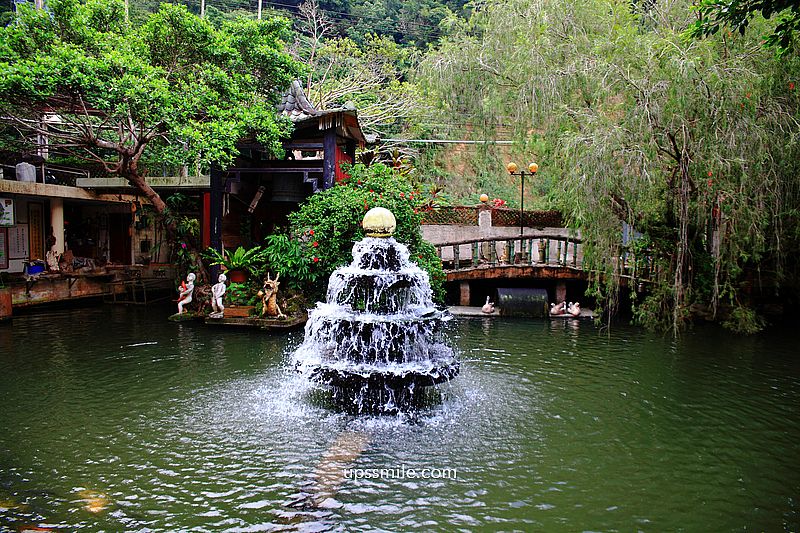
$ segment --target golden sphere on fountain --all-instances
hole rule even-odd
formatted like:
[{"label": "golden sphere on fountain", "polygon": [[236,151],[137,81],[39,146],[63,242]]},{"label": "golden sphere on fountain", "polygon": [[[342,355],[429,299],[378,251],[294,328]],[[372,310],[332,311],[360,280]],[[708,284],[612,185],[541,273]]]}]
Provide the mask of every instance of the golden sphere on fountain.
[{"label": "golden sphere on fountain", "polygon": [[362,222],[362,226],[365,232],[368,237],[388,237],[392,236],[396,228],[396,219],[392,212],[387,209],[380,207],[376,207],[369,210],[364,216]]},{"label": "golden sphere on fountain", "polygon": [[486,193],[480,195],[480,201],[486,203],[484,202],[488,202],[489,198],[489,197]]}]

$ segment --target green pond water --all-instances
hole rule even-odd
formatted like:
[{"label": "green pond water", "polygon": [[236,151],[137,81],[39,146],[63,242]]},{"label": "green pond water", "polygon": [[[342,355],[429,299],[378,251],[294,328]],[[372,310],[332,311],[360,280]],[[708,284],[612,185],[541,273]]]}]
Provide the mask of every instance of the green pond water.
[{"label": "green pond water", "polygon": [[[382,530],[651,531],[799,531],[800,517],[800,353],[797,332],[784,329],[753,338],[736,337],[715,328],[696,328],[677,341],[621,325],[606,334],[587,321],[561,320],[456,319],[448,324],[449,337],[461,356],[462,374],[442,389],[442,404],[413,416],[356,417],[326,409],[306,381],[291,370],[286,355],[302,341],[302,333],[275,335],[168,322],[169,308],[96,307],[17,317],[12,324],[0,324],[0,530],[18,531],[25,525],[53,526],[65,531],[328,531]],[[341,469],[454,469],[447,479],[384,477],[352,479]]]}]

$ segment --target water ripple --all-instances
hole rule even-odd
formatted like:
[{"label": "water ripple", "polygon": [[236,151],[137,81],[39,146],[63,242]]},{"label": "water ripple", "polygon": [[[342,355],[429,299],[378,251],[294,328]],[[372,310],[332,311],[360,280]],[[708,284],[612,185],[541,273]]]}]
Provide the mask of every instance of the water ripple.
[{"label": "water ripple", "polygon": [[[0,441],[0,529],[36,523],[101,531],[310,531],[474,529],[535,530],[660,530],[797,529],[800,470],[796,464],[800,434],[800,366],[790,341],[779,335],[734,340],[712,328],[691,332],[676,342],[622,326],[605,335],[584,321],[454,320],[447,327],[460,352],[462,375],[441,388],[442,404],[420,414],[391,417],[354,417],[323,408],[309,382],[292,372],[286,359],[302,338],[242,332],[232,334],[166,321],[154,310],[103,308],[18,317],[12,327],[0,326],[0,397],[3,401]],[[345,467],[369,471],[436,468],[456,469],[456,479],[348,478]]]}]

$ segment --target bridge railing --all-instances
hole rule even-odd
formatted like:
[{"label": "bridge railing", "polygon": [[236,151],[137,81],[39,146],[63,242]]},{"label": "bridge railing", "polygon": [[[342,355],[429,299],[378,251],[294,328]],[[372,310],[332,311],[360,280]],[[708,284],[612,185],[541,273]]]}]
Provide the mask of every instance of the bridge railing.
[{"label": "bridge railing", "polygon": [[435,244],[436,250],[445,270],[454,270],[478,268],[482,266],[491,267],[507,265],[554,266],[568,267],[582,269],[583,263],[582,242],[580,238],[561,235],[535,234],[503,238],[493,237]]}]

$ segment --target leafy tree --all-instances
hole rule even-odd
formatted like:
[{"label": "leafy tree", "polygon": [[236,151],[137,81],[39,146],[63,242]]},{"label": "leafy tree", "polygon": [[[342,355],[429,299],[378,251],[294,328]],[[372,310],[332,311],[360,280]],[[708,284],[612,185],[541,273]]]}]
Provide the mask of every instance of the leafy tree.
[{"label": "leafy tree", "polygon": [[[635,302],[648,325],[681,328],[693,304],[734,308],[748,304],[749,275],[770,272],[770,283],[782,284],[797,271],[785,252],[798,242],[800,193],[799,101],[794,84],[800,71],[799,58],[789,55],[779,62],[752,37],[731,39],[720,36],[701,41],[681,37],[689,21],[689,2],[653,3],[651,9],[633,13],[629,2],[611,0],[534,2],[529,0],[506,0],[489,5],[474,14],[466,31],[458,31],[424,59],[421,70],[422,85],[448,113],[479,122],[509,124],[518,143],[503,159],[536,157],[541,167],[536,180],[552,206],[561,209],[583,236],[590,268],[597,273],[595,292],[612,310],[618,298],[618,280],[625,274],[620,258],[631,252],[622,245],[622,222],[627,222],[653,242],[648,252],[657,267],[647,300]],[[493,173],[500,179],[505,173],[499,156]]]},{"label": "leafy tree", "polygon": [[[289,23],[282,19],[225,21],[218,30],[180,5],[164,4],[138,29],[126,22],[122,0],[50,0],[45,11],[21,3],[11,24],[0,30],[0,113],[35,147],[36,138],[47,138],[50,152],[66,154],[102,165],[107,172],[125,178],[151,202],[158,213],[164,213],[166,204],[144,179],[149,165],[228,165],[237,153],[236,142],[251,134],[273,153],[280,153],[280,138],[289,132],[290,124],[276,116],[275,101],[301,69],[283,49]],[[174,226],[167,229],[174,235]]]},{"label": "leafy tree", "polygon": [[358,111],[360,123],[365,132],[384,135],[388,132],[399,131],[407,121],[412,121],[427,109],[427,101],[419,92],[417,86],[404,78],[417,59],[412,51],[397,44],[389,37],[372,34],[364,35],[360,43],[348,38],[342,38],[335,35],[332,23],[314,0],[310,0],[300,5],[302,33],[296,46],[298,57],[310,66],[306,81],[306,91],[313,104],[320,109],[345,105],[349,101]]},{"label": "leafy tree", "polygon": [[777,49],[779,55],[783,56],[793,49],[797,33],[800,28],[800,2],[793,0],[703,0],[694,7],[700,18],[688,27],[687,34],[691,37],[705,37],[718,33],[722,28],[727,26],[743,35],[750,24],[753,17],[760,14],[766,19],[777,16],[778,22],[771,34],[765,36],[765,44]]}]

